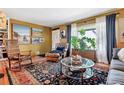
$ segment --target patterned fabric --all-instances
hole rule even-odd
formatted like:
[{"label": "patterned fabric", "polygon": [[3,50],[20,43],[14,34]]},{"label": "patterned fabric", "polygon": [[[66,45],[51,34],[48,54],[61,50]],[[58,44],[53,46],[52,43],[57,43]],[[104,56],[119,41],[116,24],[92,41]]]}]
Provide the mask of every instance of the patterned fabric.
[{"label": "patterned fabric", "polygon": [[67,54],[67,52],[69,44],[67,43],[57,43],[56,45],[56,49],[58,47],[64,47],[64,51],[63,49],[64,58]]},{"label": "patterned fabric", "polygon": [[[26,70],[31,73],[31,76],[32,74],[34,78],[37,79],[38,82],[42,85],[47,85],[45,84],[54,85],[93,85],[106,84],[107,77],[108,73],[103,71],[99,71],[95,69],[94,70],[94,76],[92,78],[83,80],[84,81],[69,78],[62,74],[60,70],[60,63],[56,63],[46,62],[45,63],[33,64],[25,67]],[[74,75],[76,75],[79,73],[74,73]]]},{"label": "patterned fabric", "polygon": [[120,61],[121,60],[123,63],[124,61],[124,48],[120,49],[120,50],[117,55],[118,55]]},{"label": "patterned fabric", "polygon": [[65,47],[57,47],[56,50],[63,51],[64,51]]},{"label": "patterned fabric", "polygon": [[60,53],[60,55],[62,51],[60,50],[54,50],[49,53]]}]

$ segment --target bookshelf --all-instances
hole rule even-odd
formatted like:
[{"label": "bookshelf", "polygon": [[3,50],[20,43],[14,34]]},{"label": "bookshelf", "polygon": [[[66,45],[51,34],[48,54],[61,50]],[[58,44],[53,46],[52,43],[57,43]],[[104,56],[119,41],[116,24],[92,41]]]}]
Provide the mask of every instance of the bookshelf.
[{"label": "bookshelf", "polygon": [[1,30],[0,28],[0,58],[3,58],[7,57],[6,50],[5,51],[6,41],[8,37],[7,30],[8,29],[4,30]]}]

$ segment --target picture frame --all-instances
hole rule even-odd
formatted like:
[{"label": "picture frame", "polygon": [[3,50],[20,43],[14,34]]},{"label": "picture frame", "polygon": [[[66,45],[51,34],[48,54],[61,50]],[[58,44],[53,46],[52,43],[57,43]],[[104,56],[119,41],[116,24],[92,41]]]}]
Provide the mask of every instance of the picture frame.
[{"label": "picture frame", "polygon": [[42,34],[43,30],[38,28],[32,28],[32,37],[42,37]]},{"label": "picture frame", "polygon": [[44,38],[42,37],[32,37],[32,44],[40,44],[44,42],[45,42]]},{"label": "picture frame", "polygon": [[64,30],[60,30],[60,35],[61,39],[67,38],[66,37],[66,31]]},{"label": "picture frame", "polygon": [[21,44],[29,44],[30,42],[30,36],[24,36],[26,35],[19,37],[17,38],[19,39],[17,39],[20,45]]},{"label": "picture frame", "polygon": [[14,39],[18,40],[18,43],[21,44],[30,44],[30,27],[17,24],[13,24],[13,32],[14,36],[13,34],[14,38]]}]

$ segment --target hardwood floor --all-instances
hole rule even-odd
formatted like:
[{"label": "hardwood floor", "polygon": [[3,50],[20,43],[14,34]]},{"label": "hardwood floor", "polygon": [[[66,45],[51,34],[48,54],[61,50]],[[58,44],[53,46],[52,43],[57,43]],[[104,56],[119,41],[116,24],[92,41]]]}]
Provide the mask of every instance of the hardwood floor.
[{"label": "hardwood floor", "polygon": [[[4,75],[4,77],[2,78],[0,78],[0,85],[10,85],[9,80],[9,78],[7,74],[6,65],[5,64],[9,62],[5,61],[7,62],[3,61],[3,63],[1,60],[0,65],[0,73],[3,73]],[[43,60],[43,58],[36,56],[38,57],[33,57],[32,59],[33,63],[36,62],[40,61],[42,58]],[[13,71],[15,71],[14,69]]]},{"label": "hardwood floor", "polygon": [[95,64],[94,68],[96,68],[100,70],[102,70],[108,72],[109,70],[109,65],[108,64],[100,63],[99,62]]}]

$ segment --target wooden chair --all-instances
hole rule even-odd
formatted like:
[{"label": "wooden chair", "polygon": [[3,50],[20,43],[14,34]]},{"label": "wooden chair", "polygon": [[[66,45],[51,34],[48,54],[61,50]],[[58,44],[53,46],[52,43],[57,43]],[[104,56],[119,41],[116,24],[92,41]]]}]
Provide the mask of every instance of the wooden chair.
[{"label": "wooden chair", "polygon": [[[18,62],[19,68],[21,71],[21,62],[25,60],[30,60],[32,64],[31,51],[21,51],[20,53],[18,41],[16,40],[6,40],[6,49],[9,62],[9,67],[10,71],[12,68],[11,63],[12,65],[12,61],[16,61],[17,64]],[[26,52],[25,56],[24,53],[23,54],[22,56],[21,52],[22,52]]]}]

